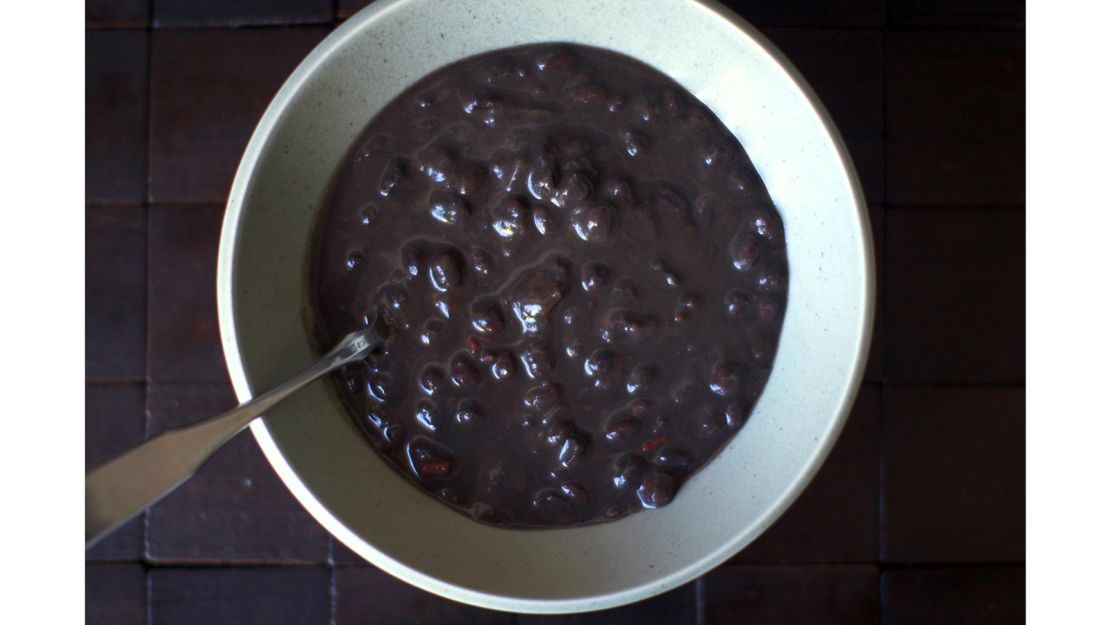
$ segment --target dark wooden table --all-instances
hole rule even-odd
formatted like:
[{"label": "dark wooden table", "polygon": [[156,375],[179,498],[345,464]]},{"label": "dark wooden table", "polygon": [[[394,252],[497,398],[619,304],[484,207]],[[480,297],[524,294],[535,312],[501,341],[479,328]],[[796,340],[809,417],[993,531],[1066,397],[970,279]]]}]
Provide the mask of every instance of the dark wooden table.
[{"label": "dark wooden table", "polygon": [[[396,581],[339,547],[289,496],[248,436],[238,437],[185,486],[86,555],[86,622],[125,624],[338,623],[846,623],[1016,623],[1024,621],[1024,331],[1024,4],[1013,0],[738,0],[729,3],[779,45],[811,81],[846,137],[870,203],[879,263],[879,316],[867,379],[841,441],[807,492],[763,537],[733,560],[686,587],[640,604],[596,614],[545,618],[489,612],[445,601]],[[218,343],[214,296],[216,245],[225,196],[242,149],[269,99],[302,56],[365,0],[87,0],[86,77],[86,455],[92,466],[162,430],[215,412],[234,403]]]}]

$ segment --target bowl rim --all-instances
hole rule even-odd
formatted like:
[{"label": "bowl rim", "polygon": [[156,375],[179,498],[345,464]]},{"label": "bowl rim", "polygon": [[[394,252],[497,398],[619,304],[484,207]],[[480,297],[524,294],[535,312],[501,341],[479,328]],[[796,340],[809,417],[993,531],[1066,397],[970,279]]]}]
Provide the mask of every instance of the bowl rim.
[{"label": "bowl rim", "polygon": [[[876,284],[873,241],[868,208],[851,156],[831,116],[797,68],[764,35],[743,18],[715,0],[685,0],[703,6],[762,49],[787,75],[815,112],[836,151],[842,173],[846,177],[859,222],[863,263],[863,301],[859,323],[859,339],[846,386],[823,440],[807,460],[803,471],[750,528],[685,568],[634,587],[600,595],[563,599],[529,599],[473,590],[429,576],[380,551],[344,525],[302,481],[277,445],[264,419],[255,420],[249,428],[270,465],[295,498],[331,535],[375,566],[405,582],[445,598],[490,609],[534,613],[565,613],[598,610],[635,602],[675,588],[715,568],[751,543],[793,504],[823,464],[841,432],[863,381],[873,330]],[[364,23],[402,3],[420,0],[378,0],[354,15],[326,36],[289,75],[258,122],[240,161],[228,196],[218,249],[217,277],[217,311],[222,347],[233,389],[239,401],[249,400],[254,395],[240,353],[235,318],[234,270],[240,218],[245,196],[267,140],[292,99],[333,51],[361,30]]]}]

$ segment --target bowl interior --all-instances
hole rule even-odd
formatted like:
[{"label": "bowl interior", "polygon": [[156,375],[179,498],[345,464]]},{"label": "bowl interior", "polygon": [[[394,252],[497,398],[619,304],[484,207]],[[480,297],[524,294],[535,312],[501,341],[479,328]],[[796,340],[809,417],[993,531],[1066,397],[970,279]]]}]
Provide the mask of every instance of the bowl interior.
[{"label": "bowl interior", "polygon": [[346,545],[381,568],[427,590],[462,601],[505,610],[557,612],[597,609],[644,598],[688,581],[751,542],[794,499],[818,467],[840,429],[859,382],[871,322],[872,268],[869,228],[852,165],[821,107],[763,39],[747,26],[712,7],[689,0],[619,3],[468,0],[448,3],[400,0],[376,3],[344,24],[302,63],[272,103],[250,142],[232,189],[220,250],[218,288],[221,330],[232,379],[240,398],[279,382],[312,361],[312,345],[303,318],[310,227],[336,165],[372,114],[419,77],[451,61],[496,48],[535,42],[566,41],[607,48],[641,59],[674,78],[713,110],[744,145],[784,218],[791,272],[786,317],[774,370],[749,422],[718,457],[687,483],[670,506],[598,526],[540,531],[504,530],[472,522],[413,487],[375,454],[350,421],[329,386],[320,382],[271,412],[252,428],[269,460],[301,503]]}]

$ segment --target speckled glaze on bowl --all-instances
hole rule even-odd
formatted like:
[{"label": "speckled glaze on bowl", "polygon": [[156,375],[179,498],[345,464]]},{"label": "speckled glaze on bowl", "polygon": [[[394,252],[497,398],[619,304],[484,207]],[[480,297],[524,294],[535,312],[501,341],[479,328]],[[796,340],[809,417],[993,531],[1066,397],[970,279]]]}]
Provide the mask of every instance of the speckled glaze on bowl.
[{"label": "speckled glaze on bowl", "polygon": [[336,538],[376,566],[416,586],[451,599],[500,610],[552,613],[597,610],[643,599],[686,583],[740,551],[774,521],[805,487],[833,445],[855,397],[866,357],[873,312],[873,257],[866,207],[846,149],[825,111],[792,65],[748,24],[717,5],[693,0],[640,0],[621,2],[514,0],[379,0],[343,24],[314,50],[291,75],[263,116],[244,154],[230,194],[219,250],[218,307],[223,347],[234,387],[241,401],[281,381],[310,362],[314,354],[304,315],[310,228],[328,182],[353,139],[379,108],[420,77],[457,59],[496,48],[559,40],[607,48],[641,59],[669,75],[709,106],[743,143],[784,218],[791,274],[786,315],[774,370],[750,420],[719,456],[688,482],[669,506],[597,526],[533,531],[499,529],[468,520],[411,485],[372,451],[327,384],[317,383],[251,426],[268,460],[297,499]]}]

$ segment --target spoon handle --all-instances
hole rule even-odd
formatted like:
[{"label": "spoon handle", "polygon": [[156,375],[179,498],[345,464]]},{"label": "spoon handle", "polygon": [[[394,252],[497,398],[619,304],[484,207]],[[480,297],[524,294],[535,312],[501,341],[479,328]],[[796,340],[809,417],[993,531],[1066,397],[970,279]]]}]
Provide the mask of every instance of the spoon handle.
[{"label": "spoon handle", "polygon": [[182,428],[170,430],[142,444],[86,474],[86,504],[85,509],[86,549],[146,508],[152,505],[190,477],[219,448],[267,410],[310,383],[344,365],[365,357],[381,340],[373,322],[368,328],[350,334],[318,361],[286,382],[222,414]]}]

